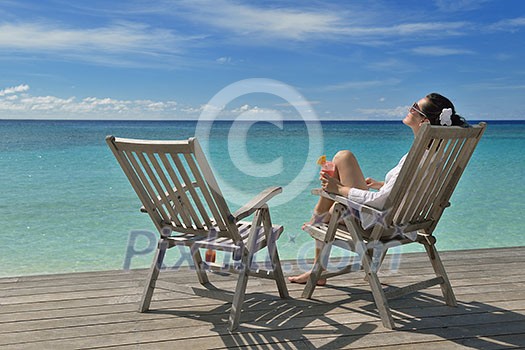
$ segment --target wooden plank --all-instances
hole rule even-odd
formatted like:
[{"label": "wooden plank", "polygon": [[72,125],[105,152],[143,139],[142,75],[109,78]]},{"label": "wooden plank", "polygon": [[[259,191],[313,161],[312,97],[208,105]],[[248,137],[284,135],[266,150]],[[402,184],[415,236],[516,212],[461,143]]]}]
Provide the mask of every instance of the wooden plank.
[{"label": "wooden plank", "polygon": [[[138,302],[140,294],[137,288],[137,294],[119,297],[111,296],[85,299],[59,300],[43,307],[41,303],[34,305],[39,307],[34,311],[26,309],[17,313],[15,309],[10,309],[11,313],[0,313],[0,322],[4,323],[16,320],[28,320],[35,315],[50,317],[60,317],[57,315],[71,315],[71,309],[78,308],[84,310],[89,310],[94,307],[115,304],[132,304]],[[460,287],[456,288],[459,300],[463,302],[474,299],[478,299],[485,302],[491,302],[503,299],[510,301],[522,298],[525,292],[515,290],[515,288],[522,288],[523,284],[517,286],[510,282],[505,284],[497,283],[475,287],[471,286]],[[350,302],[356,307],[367,305],[371,302],[369,289],[365,286],[355,287],[351,286],[347,287],[340,287],[336,289],[330,288],[319,288],[315,296],[327,302],[334,302],[341,298]],[[210,299],[194,297],[192,293],[178,293],[161,292],[155,294],[156,309],[182,309],[195,307],[201,305],[217,305],[217,301]],[[267,291],[269,298],[276,295],[273,283],[269,285],[261,283],[248,289],[248,293]],[[442,305],[438,290],[431,289],[419,294],[431,297],[436,300],[434,305]],[[410,298],[404,298],[401,307],[418,304]],[[300,293],[301,289],[289,289],[294,293]],[[230,283],[229,290],[233,290],[234,283]],[[172,303],[174,298],[180,301],[176,304]],[[55,305],[63,305],[60,310]],[[391,303],[395,304],[396,300]]]},{"label": "wooden plank", "polygon": [[[323,315],[329,317],[319,323],[326,323],[327,320],[336,323],[343,321],[349,324],[354,323],[368,322],[368,320],[374,321],[374,316],[366,317],[366,315],[355,313],[350,313],[346,310],[340,309],[338,313],[333,312],[337,306],[331,306],[328,304],[319,304],[320,309],[314,310],[311,308],[304,308],[304,303],[298,301],[299,305],[292,307],[290,311],[301,309],[307,310],[299,316],[307,318],[306,319],[294,318],[290,319],[289,318],[290,314],[283,313],[283,309],[286,309],[287,304],[283,303],[275,309],[275,313],[270,313],[255,323],[249,322],[250,326],[259,324],[263,328],[269,319],[275,320],[275,315],[283,315],[281,317],[289,319],[286,323],[287,328],[296,328],[300,325],[305,323],[312,326],[316,321],[316,316]],[[202,319],[189,317],[193,314],[196,316],[200,315],[209,314],[207,310],[201,310],[197,309],[179,313],[181,318],[174,324],[165,324],[166,327],[178,325],[179,326],[186,327],[179,322],[188,322],[187,327],[192,327],[200,322],[202,326]],[[510,319],[506,314],[503,309],[493,308],[485,311],[491,312],[495,315],[490,315],[486,321],[494,322],[498,320],[498,317],[502,317],[509,321],[516,318],[520,319],[524,315],[512,314]],[[206,321],[219,324],[224,319],[224,315],[219,312],[215,312],[216,317]],[[473,315],[465,310],[463,316],[458,315],[459,319],[468,321]],[[256,318],[258,312],[249,312],[247,319],[251,320]],[[447,325],[457,324],[453,317],[449,323],[447,317]],[[174,316],[178,314],[176,311],[175,313],[161,314],[161,316]],[[434,322],[436,315],[429,315],[428,319]],[[135,321],[142,323],[149,323],[149,320],[146,322],[140,318]],[[458,308],[445,308],[443,309],[455,311]],[[438,325],[443,325],[444,321],[437,321]],[[125,329],[130,326],[123,325]],[[145,315],[151,316],[150,313]]]},{"label": "wooden plank", "polygon": [[[207,312],[207,315],[223,315],[218,312],[213,312],[221,303],[212,305],[197,305],[187,308],[170,312],[157,312],[138,315],[128,306],[127,308],[118,306],[113,310],[108,306],[97,308],[78,308],[78,313],[57,314],[53,317],[42,319],[34,318],[7,324],[5,323],[0,326],[1,334],[11,331],[21,332],[28,330],[50,329],[58,327],[62,328],[70,326],[93,325],[109,322],[127,322],[133,320],[140,322],[155,319],[173,318],[179,311],[186,312],[203,313]],[[519,311],[524,314],[522,300],[517,301],[495,301],[485,305],[477,303],[478,307],[472,308],[467,303],[456,308],[444,307],[440,305],[425,306],[420,302],[416,304],[399,303],[396,312],[400,314],[406,314],[416,318],[466,314],[471,316],[483,313],[499,312],[505,310]],[[324,316],[342,313],[355,318],[359,322],[359,314],[349,313],[347,308],[366,307],[366,304],[356,305],[356,301],[350,300],[342,303],[339,297],[333,297],[329,299],[324,299],[323,303],[300,300],[290,300],[286,302],[275,301],[270,308],[265,307],[264,303],[253,304],[254,300],[247,301],[248,308],[254,319],[265,310],[293,308],[301,308],[303,318],[323,314]],[[193,320],[182,317],[180,321],[182,326],[191,326]],[[330,300],[334,301],[335,306],[331,306]]]},{"label": "wooden plank", "polygon": [[452,161],[456,156],[456,152],[460,150],[459,145],[463,144],[463,140],[455,139],[448,142],[446,146],[446,150],[441,159],[443,166],[439,171],[435,171],[431,189],[426,195],[425,199],[418,208],[415,213],[417,219],[422,220],[426,217],[430,207],[442,205],[442,203],[437,203],[437,200],[432,201],[428,201],[428,198],[435,198],[442,199],[437,194],[442,187],[444,182],[446,182],[451,167],[453,163]]},{"label": "wooden plank", "polygon": [[[492,271],[497,271],[502,269],[509,263],[506,275],[514,275],[518,276],[524,273],[519,267],[525,261],[525,257],[522,253],[512,254],[513,250],[508,248],[502,248],[498,249],[491,249],[481,250],[478,255],[469,254],[469,251],[446,251],[440,253],[447,266],[447,268],[451,273],[471,271],[477,277],[483,276],[479,274],[479,265],[482,264]],[[5,289],[29,289],[40,286],[50,286],[91,284],[96,282],[100,278],[101,282],[108,281],[124,281],[145,276],[146,270],[142,269],[125,271],[124,270],[112,271],[103,271],[88,273],[78,273],[54,275],[30,276],[0,279],[0,290]],[[411,274],[419,274],[414,269],[406,270],[402,269],[405,264],[408,266],[424,262],[426,266],[418,265],[418,270],[426,268],[428,260],[424,255],[417,253],[407,253],[400,256],[401,268],[397,273],[404,275]],[[176,272],[165,272],[177,277],[192,276],[194,272],[184,266]],[[387,255],[385,262],[385,266],[389,266],[391,256]],[[451,254],[457,255],[451,260]],[[293,263],[293,261],[284,261],[288,263]],[[429,270],[423,270],[424,274]]]},{"label": "wooden plank", "polygon": [[461,141],[452,139],[449,143],[444,140],[440,140],[441,143],[439,148],[433,157],[434,166],[428,170],[430,177],[427,181],[428,183],[426,189],[422,191],[418,205],[412,209],[412,216],[408,221],[422,221],[427,219],[427,210],[423,208],[434,205],[432,199],[437,197],[437,193],[442,183],[447,178],[447,162],[451,157],[451,153],[454,149],[454,145]]},{"label": "wooden plank", "polygon": [[[356,311],[355,302],[329,304],[330,303],[309,303],[299,300],[283,303],[276,301],[270,309],[263,308],[261,303],[249,305],[247,313],[243,313],[247,320],[254,320],[267,313],[268,318],[275,308],[277,317],[286,317],[284,312],[288,307],[290,311],[301,309],[301,317],[314,317],[319,315],[330,316],[338,314],[348,318],[348,322],[364,322],[362,314],[348,311],[348,307]],[[510,312],[513,304],[501,302],[484,306],[477,302],[478,307],[473,309],[469,306],[452,308],[435,305],[431,307],[422,308],[421,305],[403,306],[395,311],[400,315],[407,315],[402,317],[431,318],[438,316],[463,315],[467,317],[477,317],[483,313],[498,314],[502,312]],[[189,314],[198,315],[205,315],[206,322],[213,322],[216,314],[217,320],[225,317],[219,304],[212,306],[198,306],[183,310],[175,310],[171,312],[152,313],[135,315],[135,322],[148,322],[148,320],[170,318],[171,326],[184,327],[190,327],[203,321],[200,317],[193,320],[184,316]],[[38,320],[38,325],[35,329],[35,322],[25,322],[35,330],[40,329],[67,328],[68,326],[97,325],[101,322],[113,323],[128,322],[133,320],[133,312],[119,313],[114,312],[114,318],[111,313],[99,315],[93,313],[90,317],[86,316],[82,320],[82,316],[62,318],[55,318],[42,321]],[[514,309],[522,307],[520,312],[523,316],[523,303],[514,303]],[[47,327],[39,325],[47,320]],[[181,316],[178,320],[172,319],[177,315]],[[270,310],[270,314],[266,311],[263,310]],[[5,329],[3,324],[1,330]],[[252,321],[247,322],[252,325]]]},{"label": "wooden plank", "polygon": [[[82,315],[110,313],[112,305],[120,305],[115,312],[128,311],[136,308],[139,297],[137,296],[133,301],[128,298],[114,299],[107,298],[108,302],[103,303],[104,299],[100,299],[89,307],[81,307],[78,302],[66,303],[71,307],[62,309],[51,308],[47,310],[0,315],[0,323],[4,324],[14,322],[70,317]],[[502,286],[493,286],[489,289],[485,287],[475,291],[470,288],[459,291],[460,306],[472,305],[473,310],[478,310],[484,304],[499,303],[510,308],[515,300],[523,301],[525,292],[511,292],[512,284]],[[200,307],[218,306],[223,303],[205,298],[187,298],[188,294],[163,294],[163,301],[156,302],[155,309],[173,312],[188,310],[196,310]],[[334,289],[320,288],[315,298],[327,303],[335,303],[339,305],[344,305],[356,310],[370,306],[371,301],[369,289],[345,289],[352,292],[351,297],[344,293],[332,294],[320,292],[325,291],[332,291]],[[421,300],[410,298],[399,299],[400,301],[393,300],[391,304],[396,312],[406,309],[432,306],[448,312],[454,312],[461,309],[444,307],[437,291],[429,291],[418,295],[423,296],[427,299],[432,296],[438,296],[434,302],[421,304]],[[265,303],[260,302],[261,306],[255,309],[270,309],[274,306],[267,307]],[[277,298],[276,294],[273,290],[268,297]],[[290,290],[297,296],[301,290]],[[176,305],[173,301],[173,297],[180,301]],[[252,289],[249,293],[257,292],[258,288],[256,290]],[[253,305],[249,305],[249,309],[253,309]],[[341,298],[346,301],[341,304]],[[470,300],[477,300],[471,304]],[[316,304],[312,303],[309,308]],[[126,307],[123,303],[128,303]],[[255,299],[251,298],[253,303]]]},{"label": "wooden plank", "polygon": [[[328,348],[344,348],[348,346],[379,346],[399,344],[410,342],[436,341],[447,339],[452,341],[479,336],[480,331],[488,337],[504,334],[521,334],[525,322],[520,315],[509,316],[503,313],[483,321],[477,320],[464,316],[452,321],[450,325],[443,327],[443,321],[437,318],[425,319],[418,323],[417,331],[407,328],[405,332],[399,331],[390,332],[385,330],[365,315],[360,315],[360,321],[347,322],[348,316],[343,314],[336,317],[313,319],[292,319],[298,323],[289,327],[275,324],[267,318],[257,327],[243,328],[241,333],[229,334],[215,321],[215,326],[212,330],[206,325],[175,330],[166,323],[159,328],[150,322],[134,326],[133,329],[128,328],[105,329],[106,334],[96,334],[100,329],[87,329],[87,335],[77,334],[60,339],[52,339],[33,342],[26,340],[22,343],[28,350],[39,346],[61,348],[74,342],[75,346],[80,348],[146,344],[151,343],[169,342],[173,345],[182,346],[186,344],[196,348],[219,347],[220,344],[228,345],[227,339],[235,338],[237,346],[267,345],[304,339],[316,346],[326,343]],[[327,332],[327,321],[331,322],[332,331]]]},{"label": "wooden plank", "polygon": [[[225,218],[220,215],[216,204],[213,199],[207,184],[200,172],[199,168],[191,154],[185,155],[186,162],[190,168],[200,189],[206,203],[217,225],[221,231],[226,231],[227,227],[225,222]],[[207,215],[205,208],[201,209],[204,211],[203,215]]]},{"label": "wooden plank", "polygon": [[395,183],[389,196],[392,199],[387,207],[392,208],[385,217],[385,221],[387,224],[391,223],[397,214],[397,210],[401,205],[404,198],[401,194],[406,191],[406,189],[410,187],[411,177],[416,171],[419,162],[426,150],[426,145],[428,145],[430,140],[429,140],[428,136],[431,129],[429,124],[424,124],[419,131],[411,147]]},{"label": "wooden plank", "polygon": [[178,179],[170,173],[171,168],[170,168],[169,164],[164,163],[165,155],[161,153],[157,153],[166,170],[170,176],[173,183],[173,187],[168,179],[165,173],[165,171],[160,165],[156,158],[154,153],[148,153],[148,157],[149,157],[165,189],[166,193],[163,193],[161,197],[171,217],[171,222],[175,223],[176,226],[182,226],[179,216],[184,219],[184,215],[186,214],[181,206],[180,202],[178,200],[178,196],[173,189],[175,185],[177,189],[177,193],[180,193],[179,188],[182,187],[178,183]]},{"label": "wooden plank", "polygon": [[[99,273],[101,279],[100,283],[111,282],[112,280],[125,282],[131,278],[137,277],[145,275],[145,270],[131,270],[129,271],[121,271],[90,273],[79,273],[78,278],[74,278],[76,274],[55,275],[47,276],[30,276],[17,278],[15,283],[13,279],[4,279],[2,280],[13,281],[8,284],[4,282],[1,290],[13,290],[14,294],[18,290],[24,290],[19,295],[27,294],[36,287],[55,286],[66,286],[70,285],[77,286],[85,284],[89,285],[97,282]],[[512,264],[512,260],[517,258],[508,255],[508,249],[500,249],[497,257],[487,256],[487,259],[474,257],[468,258],[469,255],[462,251],[458,252],[458,257],[445,263],[452,275],[460,272],[469,273],[476,278],[484,277],[482,273],[478,273],[480,264],[486,265],[488,269],[487,272],[502,270],[507,265],[509,269],[505,276],[513,275],[518,276],[523,275],[523,270],[518,268],[521,262],[525,262],[523,258],[518,262]],[[418,259],[423,255],[409,253],[401,257],[401,264],[415,264],[419,262],[425,262],[426,266],[418,265],[418,271],[425,273],[429,272],[428,265],[424,259]],[[182,268],[175,273],[170,272],[178,277],[182,272],[184,276],[192,276],[194,272],[186,268]],[[405,276],[419,273],[412,270],[403,270],[403,265],[401,265],[401,270],[395,273]],[[442,252],[441,255],[445,261],[451,252]],[[390,257],[387,256],[384,266],[388,266]],[[492,252],[491,250],[486,250],[486,254]]]},{"label": "wooden plank", "polygon": [[115,142],[120,150],[128,151],[137,150],[144,152],[165,152],[174,151],[180,153],[187,153],[191,152],[188,140],[142,140],[122,138],[115,138]]},{"label": "wooden plank", "polygon": [[[179,154],[171,153],[170,156],[173,163],[176,166],[178,175],[180,176],[186,185],[186,191],[179,191],[179,199],[182,205],[190,215],[193,220],[195,226],[202,229],[202,224],[196,211],[194,207],[194,203],[201,212],[202,220],[208,220],[208,225],[207,229],[210,230],[211,224],[209,222],[209,218],[204,209],[194,187],[190,185],[194,182],[189,176],[186,169],[179,158]],[[193,203],[188,197],[188,191],[193,199]]]},{"label": "wooden plank", "polygon": [[429,187],[432,183],[428,176],[432,177],[436,173],[437,169],[433,166],[438,156],[436,153],[439,149],[440,144],[437,140],[433,140],[430,149],[426,149],[417,165],[416,171],[410,175],[410,182],[402,193],[398,194],[405,197],[397,211],[394,222],[403,224],[407,222],[413,215],[414,210],[418,203],[418,199],[420,200],[427,192]]},{"label": "wooden plank", "polygon": [[127,153],[119,149],[115,137],[109,136],[105,139],[108,145],[114,155],[129,181],[139,198],[149,214],[159,232],[162,228],[159,224],[163,219],[159,213],[153,209],[152,199],[148,198],[148,194],[145,190],[141,183],[141,180],[135,171],[132,164],[130,163],[131,159],[129,157],[133,157],[132,153]]},{"label": "wooden plank", "polygon": [[[191,327],[201,321],[184,317],[175,320],[176,312],[156,312],[138,315],[134,307],[132,312],[130,307],[124,308],[117,305],[113,310],[109,307],[101,307],[98,314],[96,310],[80,309],[78,314],[72,314],[43,319],[34,319],[3,324],[0,326],[1,334],[16,332],[18,334],[29,331],[49,330],[62,328],[101,325],[115,323],[138,322],[149,322],[149,320],[168,320],[171,326]],[[424,307],[403,305],[396,308],[396,313],[409,315],[414,318],[429,318],[440,316],[465,315],[471,317],[477,317],[484,313],[505,312],[515,312],[524,313],[522,300],[503,302],[492,302],[485,307],[471,308],[467,306],[462,306],[455,308],[450,308],[437,305]],[[338,314],[345,314],[356,322],[363,321],[358,313],[349,312],[347,307],[355,306],[353,300],[345,303],[337,302],[337,307],[330,307],[328,303],[311,303],[301,312],[301,317],[314,317],[322,314],[327,317]],[[263,303],[251,304],[249,310],[244,313],[248,320],[251,317],[256,318],[261,315],[263,310],[279,309],[280,317],[285,317],[283,312],[287,306],[298,309],[303,306],[296,302],[296,306],[289,306],[294,302],[282,303],[273,303],[272,309],[263,308]],[[213,312],[213,307],[209,305],[194,306],[191,311],[197,314],[208,312],[208,315],[222,315],[217,312]]]},{"label": "wooden plank", "polygon": [[[151,213],[155,213],[152,218],[156,227],[160,230],[161,228],[161,221],[166,222],[170,222],[169,216],[164,209],[162,203],[158,198],[160,197],[151,186],[148,175],[152,172],[151,171],[146,163],[143,169],[138,161],[142,162],[143,158],[139,153],[131,152],[125,154],[134,172],[133,174],[137,175],[141,185],[134,183],[140,190],[137,194],[142,194],[143,198],[141,198],[143,204],[151,217]],[[164,190],[159,191],[164,195]]]},{"label": "wooden plank", "polygon": [[239,242],[240,238],[236,231],[235,224],[227,219],[231,216],[231,212],[225,200],[209,163],[197,139],[193,139],[193,150],[196,163],[200,169],[202,175],[213,198],[217,208],[224,223],[232,237],[235,241]]}]

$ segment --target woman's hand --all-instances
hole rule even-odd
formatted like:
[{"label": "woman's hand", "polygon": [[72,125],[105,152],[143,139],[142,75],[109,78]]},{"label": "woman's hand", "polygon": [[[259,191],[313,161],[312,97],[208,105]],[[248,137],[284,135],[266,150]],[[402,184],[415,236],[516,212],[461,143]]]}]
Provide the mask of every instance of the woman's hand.
[{"label": "woman's hand", "polygon": [[332,193],[341,195],[346,197],[348,194],[349,188],[343,186],[338,179],[330,176],[326,173],[322,171],[320,172],[320,176],[319,178],[321,182],[321,186],[324,191]]},{"label": "woman's hand", "polygon": [[373,189],[379,190],[384,184],[384,182],[382,181],[378,181],[371,178],[366,178],[365,181],[367,185],[368,188]]}]

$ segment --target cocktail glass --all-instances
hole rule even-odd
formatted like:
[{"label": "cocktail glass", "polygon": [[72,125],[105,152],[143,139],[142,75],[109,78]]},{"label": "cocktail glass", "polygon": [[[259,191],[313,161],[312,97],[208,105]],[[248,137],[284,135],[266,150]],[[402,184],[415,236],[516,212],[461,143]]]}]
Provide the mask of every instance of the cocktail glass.
[{"label": "cocktail glass", "polygon": [[331,177],[334,177],[335,171],[335,163],[334,163],[330,161],[326,161],[322,166],[322,171]]}]

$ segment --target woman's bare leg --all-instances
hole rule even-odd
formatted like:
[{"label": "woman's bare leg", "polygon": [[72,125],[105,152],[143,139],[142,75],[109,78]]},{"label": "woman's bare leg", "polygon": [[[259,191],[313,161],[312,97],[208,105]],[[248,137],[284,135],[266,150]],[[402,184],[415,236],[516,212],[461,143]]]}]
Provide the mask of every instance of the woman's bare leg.
[{"label": "woman's bare leg", "polygon": [[336,165],[335,175],[343,185],[348,187],[361,189],[368,190],[365,179],[357,160],[353,153],[349,151],[339,151],[335,156],[333,160]]},{"label": "woman's bare leg", "polygon": [[[352,188],[364,189],[368,189],[366,183],[364,176],[356,158],[352,152],[344,150],[346,151],[340,151],[334,156],[333,161],[336,165],[334,175],[344,186]],[[323,217],[323,221],[328,222],[330,218],[330,213],[334,203],[331,199],[324,197],[320,197],[314,209],[314,216]]]},{"label": "woman's bare leg", "polygon": [[[353,188],[367,189],[366,181],[356,158],[350,151],[340,151],[334,156],[333,161],[336,165],[334,175],[345,186]],[[314,209],[314,212],[310,223],[314,223],[320,220],[327,222],[330,220],[330,213],[334,203],[332,200],[324,197],[320,197]],[[310,270],[300,275],[288,277],[288,280],[293,283],[298,283],[303,284],[307,282],[310,275]],[[323,245],[320,241],[316,241],[315,261],[317,260],[322,249]],[[317,285],[326,285],[326,279],[319,279]]]}]

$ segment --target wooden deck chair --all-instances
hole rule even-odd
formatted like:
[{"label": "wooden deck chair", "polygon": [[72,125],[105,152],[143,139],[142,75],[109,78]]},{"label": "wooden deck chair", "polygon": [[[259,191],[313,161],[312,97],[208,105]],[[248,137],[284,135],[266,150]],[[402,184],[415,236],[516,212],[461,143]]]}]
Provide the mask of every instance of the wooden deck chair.
[{"label": "wooden deck chair", "polygon": [[[151,141],[127,139],[108,136],[106,141],[119,163],[142,203],[144,211],[148,213],[160,234],[157,250],[149,274],[140,306],[140,313],[149,309],[157,278],[167,249],[177,246],[189,246],[200,284],[208,285],[206,270],[220,269],[240,273],[233,298],[232,307],[229,319],[229,330],[238,328],[241,309],[243,304],[248,277],[253,276],[275,279],[281,299],[289,297],[277,250],[276,242],[284,228],[279,225],[272,225],[267,201],[283,190],[279,187],[268,188],[234,213],[230,211],[197,139],[193,138],[182,141]],[[200,248],[230,252],[233,256],[234,264],[222,265],[207,262],[202,259]],[[251,268],[254,254],[264,248],[268,249],[271,268],[267,270]],[[251,222],[241,220],[254,214]]]},{"label": "wooden deck chair", "polygon": [[[449,200],[472,154],[486,127],[485,122],[478,125],[466,128],[423,125],[418,132],[387,201],[386,210],[380,210],[354,202],[344,197],[328,193],[319,189],[311,192],[335,200],[333,213],[329,222],[309,225],[304,229],[314,238],[325,243],[315,264],[302,296],[310,299],[318,280],[362,269],[364,270],[383,324],[387,328],[393,329],[395,325],[387,300],[439,284],[447,305],[456,306],[456,300],[446,272],[435,247],[436,239],[432,234],[445,209],[450,205]],[[378,271],[389,248],[410,243],[419,243],[424,245],[436,276],[430,279],[397,289],[389,288],[383,289],[378,277]],[[338,246],[358,254],[358,263],[333,271],[326,270],[329,254],[332,246]],[[365,215],[373,215],[373,226],[365,230],[360,219]],[[417,238],[414,242],[402,234],[417,231]],[[356,210],[361,210],[360,215],[356,214]]]}]

